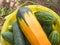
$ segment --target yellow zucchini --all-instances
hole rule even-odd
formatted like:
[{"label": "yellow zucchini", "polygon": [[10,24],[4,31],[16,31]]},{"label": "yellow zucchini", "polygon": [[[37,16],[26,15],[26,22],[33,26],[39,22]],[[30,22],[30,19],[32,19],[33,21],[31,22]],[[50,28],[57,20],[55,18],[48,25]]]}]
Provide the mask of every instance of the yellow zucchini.
[{"label": "yellow zucchini", "polygon": [[18,22],[20,25],[18,26],[20,26],[23,32],[31,44],[32,45],[51,45],[51,44],[46,35],[41,26],[34,15],[31,11],[29,11],[31,10],[26,7],[22,7],[18,10],[17,15]]}]

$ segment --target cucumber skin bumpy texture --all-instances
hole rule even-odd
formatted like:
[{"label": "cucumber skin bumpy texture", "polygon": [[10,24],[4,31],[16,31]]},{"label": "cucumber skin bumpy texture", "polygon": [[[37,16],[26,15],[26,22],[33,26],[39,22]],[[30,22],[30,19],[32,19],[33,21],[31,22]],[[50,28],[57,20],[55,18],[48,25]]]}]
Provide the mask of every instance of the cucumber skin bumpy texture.
[{"label": "cucumber skin bumpy texture", "polygon": [[12,28],[13,26],[13,30],[14,40],[14,45],[30,45],[29,41],[27,39],[19,27],[17,21],[13,23]]},{"label": "cucumber skin bumpy texture", "polygon": [[52,31],[49,37],[49,39],[52,44],[53,45],[60,45],[60,37],[59,32],[55,31]]},{"label": "cucumber skin bumpy texture", "polygon": [[13,43],[14,39],[13,38],[13,33],[11,32],[6,32],[2,33],[3,40],[4,39],[13,45],[14,41]]},{"label": "cucumber skin bumpy texture", "polygon": [[40,23],[48,24],[52,24],[55,23],[55,18],[56,17],[52,16],[53,15],[47,12],[35,12],[35,16],[36,16]]}]

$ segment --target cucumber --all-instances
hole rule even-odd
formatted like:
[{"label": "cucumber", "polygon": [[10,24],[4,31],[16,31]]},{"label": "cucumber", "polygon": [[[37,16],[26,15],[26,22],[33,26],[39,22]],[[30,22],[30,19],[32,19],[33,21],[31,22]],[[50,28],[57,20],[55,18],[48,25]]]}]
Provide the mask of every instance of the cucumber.
[{"label": "cucumber", "polygon": [[53,15],[48,12],[36,12],[34,13],[37,19],[40,23],[48,24],[52,24],[55,23],[55,19],[56,20],[54,16],[53,18]]},{"label": "cucumber", "polygon": [[53,33],[52,31],[49,37],[49,39],[52,44],[53,45],[59,45],[60,43],[60,36],[58,32],[54,30]]},{"label": "cucumber", "polygon": [[12,32],[6,32],[2,33],[2,35],[3,39],[7,41],[13,45],[13,41],[14,41]]},{"label": "cucumber", "polygon": [[25,45],[28,44],[24,42],[27,41],[28,42],[24,36],[20,28],[19,27],[17,22],[14,22],[12,26],[13,27],[13,31],[14,39],[14,45]]},{"label": "cucumber", "polygon": [[14,22],[12,26],[13,26],[13,30],[14,40],[14,45],[25,45],[24,38],[18,26],[17,22]]},{"label": "cucumber", "polygon": [[43,24],[42,27],[48,38],[50,34],[53,30],[52,25],[51,24],[47,25],[49,24]]}]

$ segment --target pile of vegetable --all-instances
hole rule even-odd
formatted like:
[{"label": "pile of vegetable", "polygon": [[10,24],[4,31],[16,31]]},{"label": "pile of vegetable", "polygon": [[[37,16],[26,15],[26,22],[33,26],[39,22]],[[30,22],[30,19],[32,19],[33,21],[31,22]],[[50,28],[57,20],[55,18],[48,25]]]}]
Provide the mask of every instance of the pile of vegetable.
[{"label": "pile of vegetable", "polygon": [[14,11],[14,12],[9,15],[10,16],[5,17],[6,20],[3,26],[1,34],[1,39],[2,45],[60,45],[60,19],[59,21],[60,18],[55,12],[48,8],[40,5],[28,5],[26,6],[20,7]]}]

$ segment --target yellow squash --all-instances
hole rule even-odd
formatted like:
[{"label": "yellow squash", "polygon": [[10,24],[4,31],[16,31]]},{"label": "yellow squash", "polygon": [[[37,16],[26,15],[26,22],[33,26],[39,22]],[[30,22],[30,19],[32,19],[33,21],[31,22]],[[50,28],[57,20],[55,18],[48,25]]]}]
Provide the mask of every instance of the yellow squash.
[{"label": "yellow squash", "polygon": [[20,25],[19,26],[21,27],[22,31],[25,35],[31,44],[32,45],[51,45],[51,44],[46,35],[38,21],[34,15],[31,11],[31,10],[26,7],[22,7],[18,10],[17,15],[18,22]]}]

